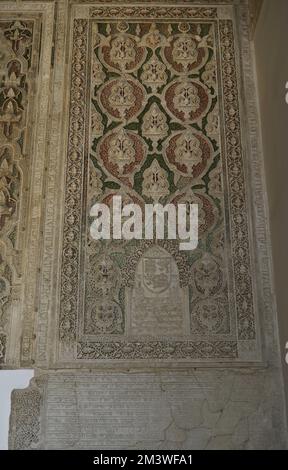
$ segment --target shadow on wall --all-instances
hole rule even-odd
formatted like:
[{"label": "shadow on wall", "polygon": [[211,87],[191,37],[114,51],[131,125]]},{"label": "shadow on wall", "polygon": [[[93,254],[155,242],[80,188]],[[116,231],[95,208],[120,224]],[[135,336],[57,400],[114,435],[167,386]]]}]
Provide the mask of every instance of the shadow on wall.
[{"label": "shadow on wall", "polygon": [[270,216],[270,223],[274,268],[281,351],[281,356],[283,363],[283,372],[286,389],[287,420],[288,418],[288,367],[287,363],[288,327],[288,314],[287,272],[288,258],[287,242],[288,234],[288,213],[287,209],[288,191],[287,181],[288,167],[288,161],[287,157],[288,149],[287,133],[288,125],[288,97],[287,93],[288,87],[288,57],[287,53],[288,31],[288,0],[273,1],[269,0],[264,0],[262,8],[255,31],[254,42],[255,48],[262,127],[263,145]]},{"label": "shadow on wall", "polygon": [[14,370],[12,371],[0,371],[0,450],[8,450],[8,442],[9,420],[11,405],[11,394],[14,389],[18,389],[25,388],[29,385],[29,382],[34,375],[34,370]]}]

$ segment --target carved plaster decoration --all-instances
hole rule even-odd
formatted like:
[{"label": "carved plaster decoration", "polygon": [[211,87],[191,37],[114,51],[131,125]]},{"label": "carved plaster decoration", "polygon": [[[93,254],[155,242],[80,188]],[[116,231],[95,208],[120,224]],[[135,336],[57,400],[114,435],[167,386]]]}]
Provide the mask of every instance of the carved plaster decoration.
[{"label": "carved plaster decoration", "polygon": [[[54,193],[47,192],[47,208],[54,218],[43,228],[45,261],[39,289],[46,294],[39,297],[40,310],[37,320],[42,332],[37,338],[37,356],[46,367],[53,358],[54,367],[73,367],[74,361],[94,367],[103,362],[137,364],[152,361],[158,366],[163,360],[181,364],[204,359],[213,364],[219,360],[230,363],[260,359],[261,354],[257,308],[258,299],[253,288],[254,270],[250,230],[251,221],[246,190],[245,163],[246,136],[239,102],[242,95],[239,63],[235,49],[238,45],[230,5],[179,4],[176,8],[170,5],[112,5],[72,2],[70,16],[65,20],[71,32],[65,48],[54,57],[63,77],[69,77],[63,98],[53,90],[54,103],[57,108],[51,133],[53,143],[66,136],[54,157],[49,149],[49,188],[54,185]],[[121,195],[124,201],[136,202],[143,210],[145,203],[199,204],[199,241],[197,249],[190,253],[179,251],[179,240],[109,240],[97,243],[89,234],[91,205],[100,201],[111,207],[113,195]],[[166,308],[149,306],[150,324],[155,324],[159,311],[157,333],[151,336],[151,329],[142,325],[139,335],[131,307],[133,298],[145,313],[145,302],[139,302],[138,294],[132,294],[138,279],[136,273],[145,272],[145,289],[153,278],[154,261],[148,260],[143,271],[145,256],[155,245],[164,250],[169,261],[162,266],[177,268],[179,279],[174,285],[181,313],[175,319],[177,336],[161,334],[161,325],[169,325],[170,319],[163,317]],[[14,179],[22,169],[11,164],[9,155],[1,168],[3,175],[1,202],[9,196],[10,208],[4,208],[4,225],[8,228],[9,209],[12,218],[17,216],[17,186]],[[3,102],[17,99],[16,87],[25,88],[29,82],[22,77],[27,69],[13,66],[16,77],[11,73],[9,80],[15,96],[9,95],[3,80]],[[47,226],[55,227],[54,245],[59,243],[60,261],[51,255],[52,243]],[[211,261],[211,277],[206,277],[198,266],[206,255]],[[109,267],[99,279],[99,265],[104,252]],[[24,348],[28,357],[34,344],[30,336],[25,334]],[[56,194],[59,186],[59,209],[52,211],[52,194]],[[200,290],[200,276],[209,283],[214,286]],[[45,313],[49,307],[55,314],[55,323],[51,322]],[[13,132],[17,122],[12,121],[4,132]],[[47,353],[45,343],[53,342],[51,357]],[[26,116],[19,104],[15,116],[22,112],[19,124]],[[4,255],[3,264],[10,264],[11,257]],[[50,308],[48,290],[54,293]],[[214,284],[214,273],[223,280]],[[57,278],[53,282],[48,274],[53,272]],[[65,111],[59,129],[61,109]],[[185,334],[179,318],[184,318]]]}]

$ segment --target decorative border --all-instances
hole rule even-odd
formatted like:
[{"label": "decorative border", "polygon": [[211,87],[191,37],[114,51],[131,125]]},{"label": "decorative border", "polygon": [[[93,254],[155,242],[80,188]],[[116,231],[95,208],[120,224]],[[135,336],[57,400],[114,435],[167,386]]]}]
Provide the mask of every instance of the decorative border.
[{"label": "decorative border", "polygon": [[150,6],[133,6],[129,7],[123,6],[118,7],[113,5],[106,7],[90,7],[90,17],[93,18],[102,18],[100,19],[111,18],[115,19],[120,18],[134,17],[134,19],[138,18],[153,19],[157,18],[174,19],[192,18],[207,19],[212,19],[217,18],[217,8],[210,8],[200,7],[196,8],[177,6],[179,7],[163,7],[159,6],[154,7]]},{"label": "decorative border", "polygon": [[238,328],[238,340],[255,340],[256,336],[254,311],[253,306],[253,289],[251,277],[251,267],[248,221],[243,160],[241,128],[240,119],[240,107],[238,95],[237,78],[235,58],[235,48],[233,26],[232,20],[220,20],[219,25],[222,65],[221,69],[223,78],[222,83],[224,92],[223,94],[225,129],[225,136],[226,154],[228,171],[230,214],[232,252],[233,254],[234,277],[236,296],[236,301]]},{"label": "decorative border", "polygon": [[[257,277],[254,281],[255,291],[257,291],[257,300],[258,306],[257,313],[259,325],[257,329],[259,337],[261,331],[261,342],[263,358],[278,368],[281,363],[279,342],[276,299],[274,293],[272,251],[270,229],[267,220],[269,220],[269,209],[265,176],[264,160],[262,147],[260,117],[258,108],[257,89],[255,78],[255,57],[253,53],[253,47],[249,39],[249,12],[246,4],[242,4],[237,9],[237,16],[239,20],[239,28],[241,36],[240,49],[245,94],[244,99],[244,111],[247,118],[243,125],[249,137],[247,141],[247,149],[250,159],[246,163],[247,169],[253,189],[250,193],[250,212],[252,216],[253,227],[256,231],[256,236],[252,237],[254,252],[254,262]],[[283,397],[283,380],[279,392],[279,402]],[[240,348],[243,342],[239,342]]]},{"label": "decorative border", "polygon": [[[83,181],[83,165],[85,145],[86,90],[86,81],[88,33],[88,21],[84,19],[78,19],[74,21],[73,33],[74,43],[72,54],[72,66],[69,133],[67,157],[67,173],[65,186],[66,190],[65,197],[64,230],[64,242],[62,258],[61,289],[61,295],[60,300],[61,304],[59,329],[60,339],[66,342],[75,341],[76,337],[79,279],[80,256],[79,247],[81,239],[81,231],[73,231],[74,224],[81,225],[82,187],[79,187],[79,181]],[[74,297],[70,295],[74,293]]]},{"label": "decorative border", "polygon": [[216,342],[202,341],[187,341],[167,341],[131,342],[100,342],[78,343],[77,359],[92,360],[124,360],[147,360],[152,359],[163,360],[192,359],[196,360],[203,359],[235,359],[238,357],[237,348],[237,342],[214,341]]}]

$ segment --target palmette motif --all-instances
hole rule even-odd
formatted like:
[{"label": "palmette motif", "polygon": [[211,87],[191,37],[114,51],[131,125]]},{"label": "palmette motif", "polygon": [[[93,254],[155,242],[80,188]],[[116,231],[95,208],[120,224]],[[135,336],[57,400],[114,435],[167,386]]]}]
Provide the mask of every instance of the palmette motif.
[{"label": "palmette motif", "polygon": [[167,136],[168,130],[167,118],[163,112],[160,109],[157,103],[153,103],[149,110],[148,110],[144,116],[142,128],[142,134],[153,142],[153,148],[156,152],[157,148],[157,145],[159,141]]},{"label": "palmette motif", "polygon": [[123,172],[125,165],[128,165],[134,161],[135,157],[135,153],[134,144],[127,133],[122,128],[117,134],[113,136],[109,143],[108,156],[109,160],[116,165],[119,169],[120,174],[123,174]]},{"label": "palmette motif", "polygon": [[194,166],[201,162],[202,162],[202,151],[200,147],[200,143],[196,136],[189,131],[187,131],[178,139],[176,143],[175,154],[175,161],[180,164],[184,163],[189,173],[193,170]]},{"label": "palmette motif", "polygon": [[150,167],[144,171],[143,176],[143,181],[142,194],[152,201],[157,203],[166,196],[169,195],[169,183],[167,177],[167,172],[163,169],[161,167],[156,159],[154,159]]},{"label": "palmette motif", "polygon": [[195,40],[190,36],[184,35],[178,38],[177,38],[173,45],[172,56],[174,61],[178,64],[182,65],[184,71],[187,71],[189,65],[195,63],[197,59],[198,55],[197,50],[197,44]]},{"label": "palmette motif", "polygon": [[151,87],[153,93],[156,93],[160,87],[166,84],[167,80],[166,66],[157,58],[154,54],[151,59],[143,66],[143,72],[141,76],[142,81],[145,86]]},{"label": "palmette motif", "polygon": [[197,88],[191,83],[187,81],[183,83],[178,84],[175,90],[175,95],[173,99],[173,103],[176,110],[184,113],[184,118],[187,119],[189,118],[191,112],[195,112],[199,109],[201,100],[200,99]]},{"label": "palmette motif", "polygon": [[125,36],[120,35],[111,41],[111,45],[110,56],[111,61],[119,66],[119,68],[125,70],[127,65],[134,62],[136,57],[135,44],[131,38]]},{"label": "palmette motif", "polygon": [[134,95],[133,88],[127,80],[123,79],[113,85],[111,89],[111,93],[108,99],[108,101],[112,108],[119,110],[120,117],[125,120],[127,110],[135,104],[136,100],[136,96]]}]

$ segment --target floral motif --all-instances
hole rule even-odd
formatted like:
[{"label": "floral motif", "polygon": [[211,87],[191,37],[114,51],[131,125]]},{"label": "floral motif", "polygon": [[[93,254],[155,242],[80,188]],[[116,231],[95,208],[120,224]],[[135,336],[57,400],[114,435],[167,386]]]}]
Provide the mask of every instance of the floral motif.
[{"label": "floral motif", "polygon": [[190,187],[186,192],[176,196],[172,201],[175,204],[184,204],[188,207],[192,204],[196,204],[198,207],[198,216],[199,238],[203,237],[210,230],[214,227],[216,220],[216,211],[215,206],[211,198],[209,197],[200,190],[192,190]]},{"label": "floral motif", "polygon": [[176,117],[182,121],[191,122],[198,122],[202,116],[203,117],[209,108],[211,101],[211,97],[202,83],[190,80],[177,80],[168,86],[165,92],[165,100],[169,111]]},{"label": "floral motif", "polygon": [[146,57],[145,48],[140,45],[138,40],[133,36],[124,32],[129,29],[129,25],[125,22],[121,22],[117,24],[117,29],[121,32],[111,37],[110,34],[111,28],[109,24],[107,27],[108,37],[102,39],[100,51],[100,56],[104,61],[106,65],[110,69],[119,71],[123,73],[131,72],[137,70]]},{"label": "floral motif", "polygon": [[198,89],[190,82],[185,82],[177,86],[175,90],[175,95],[173,99],[173,103],[176,110],[183,111],[184,113],[184,118],[187,119],[189,118],[191,111],[195,112],[199,109],[200,105],[200,98],[198,93]]},{"label": "floral motif", "polygon": [[110,55],[111,61],[118,65],[121,70],[125,70],[127,66],[135,61],[136,54],[134,41],[128,36],[121,35],[114,38],[111,42],[111,46]]},{"label": "floral motif", "polygon": [[197,261],[193,267],[193,277],[196,288],[199,293],[205,297],[211,296],[219,292],[223,283],[223,274],[221,269],[217,261],[209,254],[205,253],[199,261]]},{"label": "floral motif", "polygon": [[6,99],[2,106],[0,117],[0,122],[4,123],[4,132],[8,138],[12,133],[13,124],[19,123],[21,119],[22,115],[22,111],[18,107],[17,101],[15,100],[16,96],[13,89],[9,89],[6,95]]},{"label": "floral motif", "polygon": [[109,160],[119,168],[119,172],[122,176],[125,166],[128,165],[134,161],[136,152],[135,153],[134,142],[125,131],[123,127],[117,134],[112,137],[109,143],[108,156]]},{"label": "floral motif", "polygon": [[32,38],[32,30],[28,27],[26,23],[18,20],[11,23],[9,28],[5,30],[4,34],[6,38],[11,41],[13,51],[16,53],[20,52],[20,48],[22,50],[26,47],[31,44]]},{"label": "floral motif", "polygon": [[78,344],[78,351],[77,358],[84,360],[95,360],[116,358],[127,359],[125,360],[145,359],[149,360],[153,359],[158,360],[178,358],[193,360],[197,360],[205,358],[222,359],[237,359],[237,341],[174,341],[146,340],[144,349],[140,342],[133,341],[114,341],[106,342],[96,341],[88,343],[83,341]]},{"label": "floral motif", "polygon": [[149,30],[148,34],[144,35],[142,39],[141,40],[140,44],[148,47],[154,50],[155,50],[159,47],[166,45],[168,42],[164,35],[161,34],[155,23],[152,23]]},{"label": "floral motif", "polygon": [[196,332],[202,334],[225,334],[229,333],[229,322],[227,312],[228,307],[226,297],[208,297],[192,304],[191,309],[191,331]]},{"label": "floral motif", "polygon": [[101,301],[95,302],[91,307],[89,313],[90,319],[90,323],[91,327],[88,329],[95,334],[118,334],[123,332],[123,318],[121,309],[117,303],[106,298]]},{"label": "floral motif", "polygon": [[[79,198],[79,193],[71,199],[71,191],[75,188],[81,190],[80,183],[83,170],[82,166],[83,158],[84,140],[85,104],[85,61],[88,27],[88,22],[85,20],[79,20],[74,22],[74,36],[75,40],[72,66],[70,119],[71,125],[69,129],[67,161],[67,181],[66,179],[67,190],[65,196],[64,231],[64,245],[62,253],[61,294],[61,308],[60,313],[59,336],[66,344],[71,342],[75,339],[76,335],[77,303],[75,296],[70,295],[75,289],[78,281],[79,259],[77,255],[80,239],[80,235],[79,230],[75,230],[80,221],[81,205],[81,195]],[[75,133],[75,126],[78,131]]]},{"label": "floral motif", "polygon": [[108,99],[108,101],[112,108],[116,108],[120,113],[121,118],[125,118],[127,110],[132,107],[135,103],[136,99],[133,88],[127,80],[124,79],[118,82],[117,82],[112,86],[111,90],[111,94]]},{"label": "floral motif", "polygon": [[195,40],[189,35],[182,35],[176,39],[173,45],[172,53],[172,57],[175,63],[182,65],[184,71],[188,71],[188,66],[196,62],[198,57],[197,44]]},{"label": "floral motif", "polygon": [[108,173],[120,179],[122,183],[127,184],[130,188],[133,181],[133,175],[137,168],[145,158],[146,152],[146,144],[140,136],[130,131],[127,131],[123,128],[115,132],[110,133],[102,139],[97,148],[97,156],[100,164],[103,164]]},{"label": "floral motif", "polygon": [[168,128],[167,119],[164,113],[160,109],[157,103],[153,103],[149,110],[146,113],[143,120],[142,130],[142,134],[146,137],[152,140],[154,149],[156,152],[158,142],[167,136]]},{"label": "floral motif", "polygon": [[169,184],[166,171],[161,167],[155,158],[149,168],[144,171],[143,178],[142,194],[148,198],[153,200],[153,202],[159,202],[159,200],[170,194],[169,193]]},{"label": "floral motif", "polygon": [[4,131],[4,135],[9,138],[13,136],[14,127],[18,127],[21,122],[23,114],[23,105],[27,91],[27,87],[25,74],[22,73],[22,64],[17,60],[11,60],[7,66],[7,73],[4,82],[4,86],[0,88],[2,105],[0,107],[0,121],[3,125]]},{"label": "floral motif", "polygon": [[143,71],[141,77],[142,81],[146,86],[151,87],[153,92],[156,93],[158,89],[166,83],[167,79],[166,66],[158,59],[156,55],[153,55],[149,61],[143,66]]},{"label": "floral motif", "polygon": [[119,294],[119,273],[116,266],[112,261],[110,256],[105,253],[98,258],[93,259],[93,254],[90,260],[91,270],[90,276],[93,276],[94,298],[92,299],[87,299],[86,307],[87,313],[86,312],[87,319],[85,326],[85,332],[91,334],[119,334],[123,333],[124,320],[118,298]]},{"label": "floral motif", "polygon": [[20,174],[14,162],[11,153],[10,155],[9,147],[4,147],[0,155],[0,230],[2,229],[5,223],[5,218],[10,218],[13,214],[16,208],[16,204],[18,199],[19,194],[20,180]]},{"label": "floral motif", "polygon": [[[183,34],[169,35],[169,43],[163,50],[163,57],[169,65],[177,74],[186,75],[193,73],[197,73],[205,64],[208,58],[209,53],[208,44],[205,43],[201,34],[201,28],[200,24],[196,25],[191,25],[187,23],[180,23],[178,26],[179,31]],[[189,31],[193,28],[193,33]]]},{"label": "floral motif", "polygon": [[162,7],[144,6],[127,6],[129,7],[122,6],[116,7],[118,6],[98,6],[96,7],[91,7],[90,12],[92,18],[125,18],[125,19],[133,17],[147,18],[151,19],[160,18],[176,19],[179,18],[200,18],[209,19],[217,17],[217,8],[206,7],[200,8],[189,7],[185,6],[169,7],[160,6]]},{"label": "floral motif", "polygon": [[183,175],[187,176],[191,176],[194,178],[200,178],[207,169],[208,164],[212,157],[213,153],[213,149],[209,141],[202,134],[194,130],[190,129],[183,132],[174,134],[170,139],[165,149],[165,154],[168,162],[176,167],[177,171]]},{"label": "floral motif", "polygon": [[200,146],[200,142],[198,138],[190,131],[185,131],[176,142],[175,155],[175,161],[181,164],[185,164],[188,171],[188,173],[192,173],[195,166],[202,162],[202,157],[203,153]]},{"label": "floral motif", "polygon": [[140,85],[129,77],[130,78],[120,78],[112,80],[103,86],[100,92],[100,103],[103,107],[112,117],[122,122],[130,119],[141,110],[144,99],[144,90]]}]

